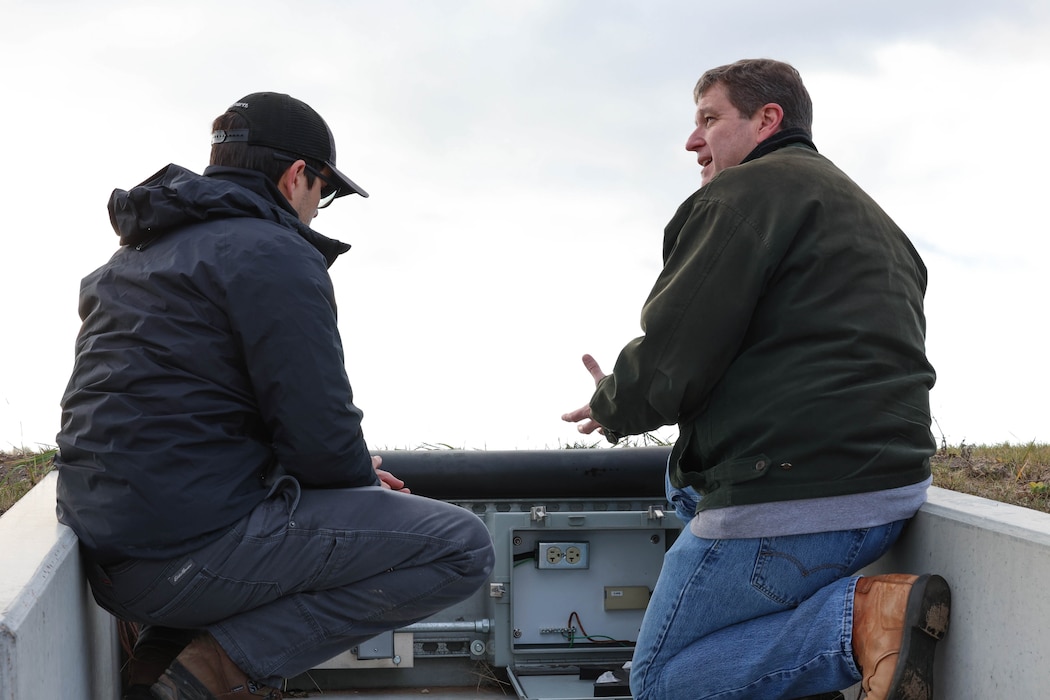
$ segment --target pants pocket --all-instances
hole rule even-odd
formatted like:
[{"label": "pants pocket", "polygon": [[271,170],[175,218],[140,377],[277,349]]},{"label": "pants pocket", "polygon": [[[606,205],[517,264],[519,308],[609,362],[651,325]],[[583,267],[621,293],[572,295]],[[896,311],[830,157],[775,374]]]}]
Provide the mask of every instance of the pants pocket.
[{"label": "pants pocket", "polygon": [[754,588],[773,601],[786,607],[795,607],[825,586],[855,571],[857,567],[856,563],[867,533],[866,529],[857,530],[766,538],[762,538],[753,573],[751,583]]},{"label": "pants pocket", "polygon": [[160,607],[148,613],[149,621],[153,624],[168,625],[176,627],[203,627],[237,613],[247,611],[274,600],[282,595],[282,590],[276,582],[260,581],[243,581],[217,576],[206,568],[200,568],[186,581],[178,592]]}]

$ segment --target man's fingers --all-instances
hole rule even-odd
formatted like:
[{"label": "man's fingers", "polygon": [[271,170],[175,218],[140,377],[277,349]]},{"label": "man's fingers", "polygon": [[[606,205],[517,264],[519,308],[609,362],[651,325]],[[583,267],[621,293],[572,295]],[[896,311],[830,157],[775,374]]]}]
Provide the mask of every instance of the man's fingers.
[{"label": "man's fingers", "polygon": [[[604,430],[600,424],[593,420],[589,404],[580,408],[562,415],[562,421],[577,423],[577,431],[583,434],[590,434],[596,431],[604,435]],[[594,380],[596,385],[606,376],[593,356],[586,354],[582,357],[583,364]]]},{"label": "man's fingers", "polygon": [[586,405],[580,408],[562,415],[562,420],[568,422],[578,422],[584,420],[590,419],[591,414],[590,405]]},{"label": "man's fingers", "polygon": [[597,361],[590,354],[585,354],[582,359],[584,365],[594,380],[596,384],[605,376],[605,374],[600,367]]},{"label": "man's fingers", "polygon": [[405,488],[405,482],[389,472],[377,468],[376,473],[380,480],[382,486],[389,489],[409,493],[409,489]]},{"label": "man's fingers", "polygon": [[372,455],[371,460],[373,468],[380,481],[380,485],[384,488],[405,493],[411,493],[410,489],[405,487],[405,482],[387,471],[380,468],[383,459],[377,455]]},{"label": "man's fingers", "polygon": [[600,434],[604,434],[604,430],[598,423],[591,419],[587,419],[577,425],[578,432],[589,435],[597,430]]}]

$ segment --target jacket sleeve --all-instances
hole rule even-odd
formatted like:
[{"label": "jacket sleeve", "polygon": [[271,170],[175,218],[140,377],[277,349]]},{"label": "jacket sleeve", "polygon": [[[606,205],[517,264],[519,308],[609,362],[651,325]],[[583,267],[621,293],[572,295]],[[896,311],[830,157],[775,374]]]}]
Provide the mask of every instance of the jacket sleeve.
[{"label": "jacket sleeve", "polygon": [[637,434],[679,422],[682,417],[701,413],[708,395],[736,355],[746,333],[752,313],[766,284],[768,257],[760,235],[744,215],[725,204],[703,198],[703,190],[682,205],[665,230],[664,266],[643,308],[641,322],[644,335],[629,342],[619,354],[612,373],[600,382],[590,402],[593,418],[617,436]]},{"label": "jacket sleeve", "polygon": [[361,427],[362,413],[353,403],[353,394],[345,370],[343,350],[338,329],[334,290],[322,256],[295,233],[282,229],[277,235],[260,237],[231,251],[227,263],[231,274],[227,286],[229,320],[239,340],[259,411],[272,440],[272,448],[281,467],[307,485],[318,487],[352,487],[378,484]]}]

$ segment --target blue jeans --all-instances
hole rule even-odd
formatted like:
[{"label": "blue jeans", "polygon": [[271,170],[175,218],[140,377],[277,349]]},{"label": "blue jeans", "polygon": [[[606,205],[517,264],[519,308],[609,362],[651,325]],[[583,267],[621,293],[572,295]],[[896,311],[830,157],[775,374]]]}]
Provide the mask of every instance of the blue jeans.
[{"label": "blue jeans", "polygon": [[493,564],[492,542],[485,524],[471,511],[446,503],[376,487],[322,490],[301,489],[297,481],[286,476],[276,483],[270,496],[216,541],[191,554],[168,560],[131,560],[111,567],[89,567],[89,580],[99,604],[124,619],[168,627],[207,629],[249,677],[276,685],[280,678],[296,675],[384,631],[411,624],[470,596],[487,580]]},{"label": "blue jeans", "polygon": [[[636,700],[791,698],[845,689],[861,679],[852,655],[853,598],[857,577],[850,575],[879,558],[897,540],[905,520],[882,526],[856,530],[752,539],[708,540],[693,536],[687,527],[668,551],[640,630],[631,670],[631,688]],[[683,520],[690,520],[696,504],[695,491],[670,489],[667,496]]]}]

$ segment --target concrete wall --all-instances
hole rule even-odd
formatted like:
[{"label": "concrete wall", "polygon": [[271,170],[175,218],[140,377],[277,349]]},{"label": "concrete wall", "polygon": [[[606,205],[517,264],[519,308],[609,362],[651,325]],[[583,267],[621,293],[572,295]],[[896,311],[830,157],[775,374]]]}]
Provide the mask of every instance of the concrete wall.
[{"label": "concrete wall", "polygon": [[113,618],[94,604],[82,573],[76,538],[70,530],[57,522],[55,514],[56,474],[51,473],[0,518],[0,700],[110,700],[119,697],[119,645]]},{"label": "concrete wall", "polygon": [[[951,628],[938,649],[936,697],[957,700],[987,700],[1011,697],[1038,698],[1050,696],[1050,564],[1050,515],[944,490],[932,488],[928,502],[905,531],[896,548],[866,572],[941,573],[954,590]],[[0,519],[0,700],[59,698],[66,700],[108,700],[118,698],[119,647],[112,618],[96,607],[83,581],[75,537],[55,520],[55,474],[51,475]],[[856,698],[855,688],[846,697]]]},{"label": "concrete wall", "polygon": [[1001,698],[1050,698],[1050,525],[1050,514],[932,487],[927,503],[910,523],[895,548],[869,569],[869,573],[936,573],[945,577],[952,589],[952,610],[949,632],[938,646],[936,696],[956,700],[991,700]]}]

